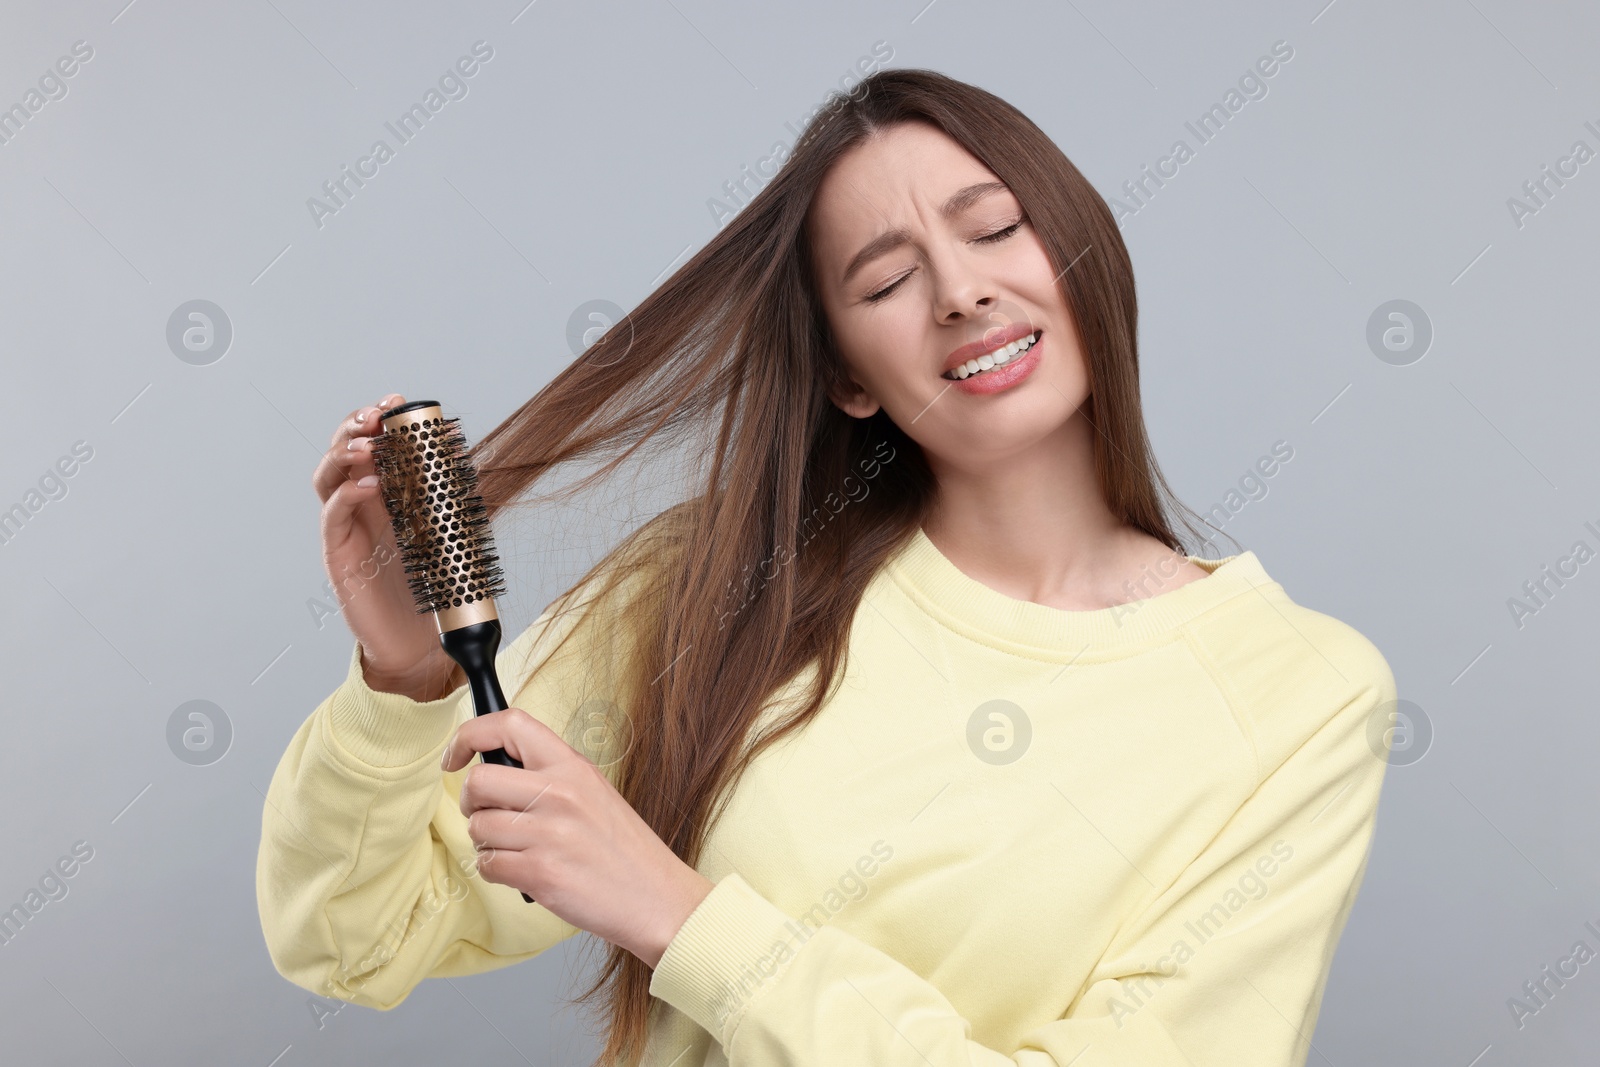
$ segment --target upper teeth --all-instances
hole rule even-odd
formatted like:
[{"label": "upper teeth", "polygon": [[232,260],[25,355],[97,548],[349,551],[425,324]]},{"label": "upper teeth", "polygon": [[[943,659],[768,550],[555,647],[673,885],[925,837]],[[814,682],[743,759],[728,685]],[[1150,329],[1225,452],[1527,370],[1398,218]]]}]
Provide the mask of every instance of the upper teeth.
[{"label": "upper teeth", "polygon": [[941,376],[948,379],[959,380],[988,369],[1006,364],[1017,354],[1026,350],[1038,339],[1038,331],[959,366]]}]

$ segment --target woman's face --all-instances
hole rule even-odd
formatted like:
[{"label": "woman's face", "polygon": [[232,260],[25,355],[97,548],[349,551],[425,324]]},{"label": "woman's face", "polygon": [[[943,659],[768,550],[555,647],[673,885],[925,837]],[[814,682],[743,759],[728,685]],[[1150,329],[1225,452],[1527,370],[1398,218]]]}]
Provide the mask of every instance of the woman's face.
[{"label": "woman's face", "polygon": [[[1056,272],[1016,196],[989,169],[935,126],[920,121],[899,123],[847,153],[827,172],[811,209],[809,232],[820,296],[850,381],[849,393],[831,395],[835,404],[853,417],[868,417],[879,409],[923,448],[932,465],[977,470],[1040,443],[1067,424],[1088,395],[1087,374],[1073,321],[1055,285]],[[958,384],[943,376],[954,352],[974,343],[992,350],[1010,332],[1043,331],[1034,349]],[[1007,370],[1027,375],[999,391],[977,392],[978,387],[1006,382]],[[903,231],[899,241],[877,241],[892,231]]]}]

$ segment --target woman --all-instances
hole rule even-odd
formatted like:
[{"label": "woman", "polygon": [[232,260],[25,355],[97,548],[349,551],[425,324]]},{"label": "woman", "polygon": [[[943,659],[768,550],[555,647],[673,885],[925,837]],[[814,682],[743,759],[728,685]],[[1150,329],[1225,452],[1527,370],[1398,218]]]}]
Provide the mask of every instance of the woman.
[{"label": "woman", "polygon": [[[1135,281],[1107,204],[1039,128],[994,95],[927,70],[878,72],[816,117],[772,182],[691,261],[481,442],[475,457],[492,514],[553,466],[627,445],[576,493],[652,440],[689,441],[708,462],[696,489],[622,542],[500,654],[513,709],[477,718],[427,616],[416,616],[394,565],[358,596],[344,582],[384,549],[386,529],[367,446],[392,395],[343,422],[317,473],[327,563],[357,638],[347,679],[301,726],[276,772],[264,811],[257,895],[268,945],[279,972],[309,990],[387,1010],[426,977],[474,973],[526,960],[582,929],[610,943],[607,965],[579,1002],[605,995],[605,1063],[1165,1065],[1303,1064],[1336,944],[1365,871],[1387,752],[1369,729],[1396,693],[1388,663],[1358,631],[1290,600],[1251,551],[1215,560],[1185,554],[1162,509],[1171,496],[1151,456],[1138,403]],[[475,754],[502,746],[523,768],[483,765]]]}]

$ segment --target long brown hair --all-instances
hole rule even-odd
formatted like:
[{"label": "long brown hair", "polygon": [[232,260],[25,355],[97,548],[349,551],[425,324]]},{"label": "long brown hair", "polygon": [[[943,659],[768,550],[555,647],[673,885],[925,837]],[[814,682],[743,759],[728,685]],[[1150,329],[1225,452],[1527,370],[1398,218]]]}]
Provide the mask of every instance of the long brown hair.
[{"label": "long brown hair", "polygon": [[[805,223],[823,175],[845,152],[890,124],[921,119],[943,130],[1011,187],[1047,250],[1086,353],[1097,478],[1112,514],[1177,551],[1184,548],[1167,523],[1164,501],[1193,516],[1172,494],[1151,455],[1140,408],[1134,279],[1130,259],[1107,203],[1053,142],[1017,109],[984,90],[929,70],[890,68],[829,99],[769,184],[681,268],[480,442],[473,455],[491,517],[557,464],[615,453],[610,461],[557,495],[589,488],[650,442],[686,441],[704,471],[685,500],[661,513],[595,564],[577,585],[608,574],[603,593],[638,573],[625,616],[636,633],[622,665],[629,748],[612,768],[618,791],[681,859],[695,866],[711,825],[748,764],[764,747],[807,725],[840,681],[853,617],[868,581],[928,516],[937,483],[918,446],[880,411],[865,420],[846,416],[827,397],[843,374],[815,288]],[[650,970],[630,952],[610,945],[605,967],[572,1004],[603,998],[607,1042],[596,1064],[635,1064],[644,1051],[651,1019]],[[787,686],[799,697],[792,710],[754,738],[746,737],[774,693]]]}]

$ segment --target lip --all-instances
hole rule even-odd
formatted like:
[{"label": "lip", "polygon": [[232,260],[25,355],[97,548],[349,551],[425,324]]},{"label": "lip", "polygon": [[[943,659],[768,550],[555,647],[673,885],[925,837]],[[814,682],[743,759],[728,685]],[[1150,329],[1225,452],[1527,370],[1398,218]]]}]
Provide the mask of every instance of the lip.
[{"label": "lip", "polygon": [[1011,388],[1029,377],[1042,360],[1041,349],[1046,342],[1042,329],[1038,338],[1029,349],[1004,365],[963,379],[945,379],[948,384],[968,394],[981,395],[996,393]]},{"label": "lip", "polygon": [[1003,346],[1033,333],[1038,328],[1027,322],[1017,322],[1003,328],[986,331],[984,337],[977,341],[962,346],[951,353],[941,371],[942,375],[965,363],[978,358]]}]

